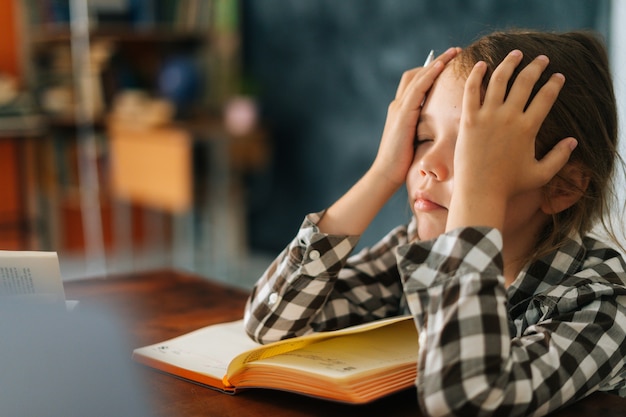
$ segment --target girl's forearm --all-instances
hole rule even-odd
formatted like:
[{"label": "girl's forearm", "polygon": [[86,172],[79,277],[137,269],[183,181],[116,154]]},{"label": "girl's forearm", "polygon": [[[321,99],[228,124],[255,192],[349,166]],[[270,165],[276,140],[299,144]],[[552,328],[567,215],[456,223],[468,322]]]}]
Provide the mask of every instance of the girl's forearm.
[{"label": "girl's forearm", "polygon": [[370,169],[357,183],[328,209],[318,225],[321,232],[329,234],[346,235],[361,235],[386,203],[399,188],[399,184],[394,184],[383,176],[378,175]]}]

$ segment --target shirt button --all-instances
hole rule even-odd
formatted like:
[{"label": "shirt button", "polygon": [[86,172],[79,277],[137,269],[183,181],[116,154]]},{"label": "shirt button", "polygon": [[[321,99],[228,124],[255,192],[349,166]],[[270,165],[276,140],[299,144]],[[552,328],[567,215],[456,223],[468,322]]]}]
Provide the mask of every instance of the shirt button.
[{"label": "shirt button", "polygon": [[275,292],[273,293],[271,293],[268,299],[268,304],[271,305],[275,304],[277,302],[278,298],[278,294]]},{"label": "shirt button", "polygon": [[312,260],[316,260],[320,258],[320,254],[319,251],[315,250],[312,250],[309,254],[309,258]]}]

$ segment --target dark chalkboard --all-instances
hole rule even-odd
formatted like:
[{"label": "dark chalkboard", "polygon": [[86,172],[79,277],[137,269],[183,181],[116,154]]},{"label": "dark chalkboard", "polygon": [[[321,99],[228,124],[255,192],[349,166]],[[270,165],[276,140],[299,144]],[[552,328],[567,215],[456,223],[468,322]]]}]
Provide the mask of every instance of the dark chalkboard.
[{"label": "dark chalkboard", "polygon": [[[249,179],[249,233],[251,248],[272,253],[282,249],[292,238],[306,213],[323,209],[345,192],[368,168],[376,152],[388,106],[403,70],[422,64],[430,48],[439,53],[453,45],[464,46],[482,34],[509,27],[561,30],[578,28],[593,29],[606,35],[608,29],[610,0],[259,0],[247,0],[243,2],[244,54],[245,74],[257,85],[262,116],[270,130],[275,151],[268,171]],[[409,219],[410,213],[406,199],[406,191],[401,191],[390,201],[363,237],[360,245],[370,244],[396,225]]]}]

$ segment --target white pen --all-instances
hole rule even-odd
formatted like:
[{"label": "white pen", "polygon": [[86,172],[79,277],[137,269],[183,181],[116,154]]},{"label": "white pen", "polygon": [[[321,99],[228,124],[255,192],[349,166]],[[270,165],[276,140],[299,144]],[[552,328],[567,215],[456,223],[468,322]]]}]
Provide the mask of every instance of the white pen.
[{"label": "white pen", "polygon": [[[425,67],[431,63],[434,59],[434,50],[430,50],[430,51],[423,65],[423,67]],[[421,104],[423,106],[426,99],[426,97],[425,96]]]},{"label": "white pen", "polygon": [[430,50],[430,51],[424,63],[424,67],[431,63],[434,59],[434,50]]}]

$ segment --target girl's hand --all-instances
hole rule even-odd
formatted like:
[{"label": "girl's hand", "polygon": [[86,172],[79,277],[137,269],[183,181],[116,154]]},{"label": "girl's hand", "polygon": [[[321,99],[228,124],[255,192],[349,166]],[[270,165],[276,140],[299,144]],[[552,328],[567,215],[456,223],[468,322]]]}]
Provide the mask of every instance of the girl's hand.
[{"label": "girl's hand", "polygon": [[468,204],[477,203],[474,208],[479,210],[481,204],[504,208],[511,197],[524,192],[540,188],[548,183],[566,163],[577,143],[574,138],[563,139],[547,154],[540,161],[535,158],[535,142],[538,131],[553,105],[565,81],[563,74],[553,74],[528,104],[530,93],[550,61],[546,56],[539,56],[519,73],[505,99],[507,86],[514,70],[522,60],[522,53],[516,50],[511,52],[492,74],[482,105],[481,100],[481,83],[486,71],[486,63],[478,62],[470,73],[465,86],[462,113],[454,160],[454,185],[453,200],[458,199]]},{"label": "girl's hand", "polygon": [[378,153],[372,166],[371,171],[384,178],[394,186],[399,187],[405,182],[406,176],[414,156],[414,142],[416,134],[417,124],[422,105],[427,93],[448,62],[456,56],[459,50],[458,48],[450,48],[425,67],[420,67],[409,70],[404,73],[399,84],[395,98],[389,105],[387,117]]},{"label": "girl's hand", "polygon": [[416,133],[417,120],[426,94],[444,67],[457,53],[457,49],[450,49],[424,68],[417,68],[406,72],[401,79],[395,99],[390,105],[383,135],[376,159],[368,171],[347,192],[328,208],[318,224],[319,230],[325,233],[339,235],[361,235],[386,203],[404,182],[414,154],[413,144]]}]

